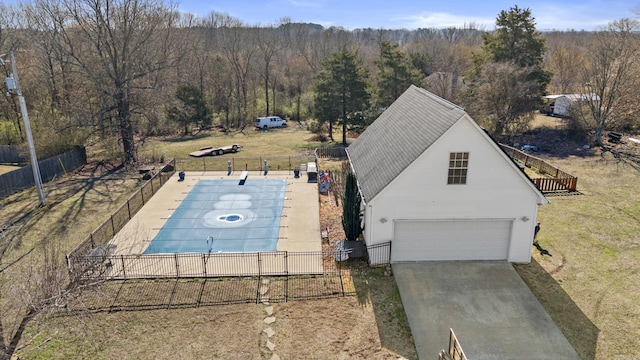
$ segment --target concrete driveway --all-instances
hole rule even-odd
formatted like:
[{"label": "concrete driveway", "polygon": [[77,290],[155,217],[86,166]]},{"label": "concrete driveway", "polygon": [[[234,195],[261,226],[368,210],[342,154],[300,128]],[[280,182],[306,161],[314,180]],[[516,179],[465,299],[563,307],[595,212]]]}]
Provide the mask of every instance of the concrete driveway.
[{"label": "concrete driveway", "polygon": [[467,357],[473,360],[504,359],[579,359],[578,355],[532,293],[518,275],[512,265],[506,262],[460,262],[432,262],[398,263],[392,265],[394,274],[420,359],[437,359],[437,354],[448,347],[449,328],[453,329]]}]

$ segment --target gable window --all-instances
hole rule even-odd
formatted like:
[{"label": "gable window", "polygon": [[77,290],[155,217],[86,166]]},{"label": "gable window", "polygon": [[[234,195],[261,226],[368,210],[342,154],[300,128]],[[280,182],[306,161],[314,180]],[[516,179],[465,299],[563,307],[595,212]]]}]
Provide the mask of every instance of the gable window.
[{"label": "gable window", "polygon": [[448,175],[448,184],[466,184],[468,165],[469,152],[451,152],[450,155]]}]

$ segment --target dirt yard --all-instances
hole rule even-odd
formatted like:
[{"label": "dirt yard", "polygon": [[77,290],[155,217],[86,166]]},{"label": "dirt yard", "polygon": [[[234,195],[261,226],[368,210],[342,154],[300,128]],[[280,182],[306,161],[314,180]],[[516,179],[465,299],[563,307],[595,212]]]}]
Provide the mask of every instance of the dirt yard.
[{"label": "dirt yard", "polygon": [[[370,303],[363,303],[356,297],[326,299],[272,304],[274,321],[271,325],[263,322],[268,316],[267,305],[243,304],[181,309],[85,314],[50,319],[46,327],[30,329],[43,332],[32,345],[21,351],[20,357],[24,359],[75,359],[79,358],[110,359],[271,359],[274,353],[283,359],[380,359],[417,358],[412,348],[401,348],[404,342],[383,344],[376,323],[377,313]],[[273,352],[267,348],[267,340],[275,345]],[[275,333],[269,338],[266,332],[269,328]]]}]

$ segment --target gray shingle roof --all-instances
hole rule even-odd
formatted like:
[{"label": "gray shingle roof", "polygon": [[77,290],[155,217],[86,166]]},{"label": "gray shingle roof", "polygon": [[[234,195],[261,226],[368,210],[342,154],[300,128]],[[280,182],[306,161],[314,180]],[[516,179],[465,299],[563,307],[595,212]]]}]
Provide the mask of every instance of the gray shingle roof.
[{"label": "gray shingle roof", "polygon": [[466,114],[462,108],[443,99],[423,89],[412,85],[359,136],[347,149],[348,154],[359,183],[365,201],[370,201],[392,181],[455,123]]}]

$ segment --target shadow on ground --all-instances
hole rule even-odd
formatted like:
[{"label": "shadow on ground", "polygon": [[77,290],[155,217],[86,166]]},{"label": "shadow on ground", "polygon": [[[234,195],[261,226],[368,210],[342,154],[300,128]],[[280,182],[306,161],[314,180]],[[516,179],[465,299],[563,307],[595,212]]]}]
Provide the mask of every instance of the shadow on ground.
[{"label": "shadow on ground", "polygon": [[514,267],[518,273],[540,302],[581,358],[587,360],[591,360],[595,359],[596,350],[599,330],[575,303],[554,278],[533,258],[529,264],[515,264]]},{"label": "shadow on ground", "polygon": [[382,347],[406,359],[418,359],[411,331],[394,277],[386,274],[384,268],[371,268],[352,271],[357,296],[361,305],[373,307],[380,339]]},{"label": "shadow on ground", "polygon": [[205,138],[210,137],[210,133],[198,133],[200,134],[181,136],[183,137],[174,137],[162,139],[162,142],[173,143],[178,143],[187,142],[191,141]]}]

